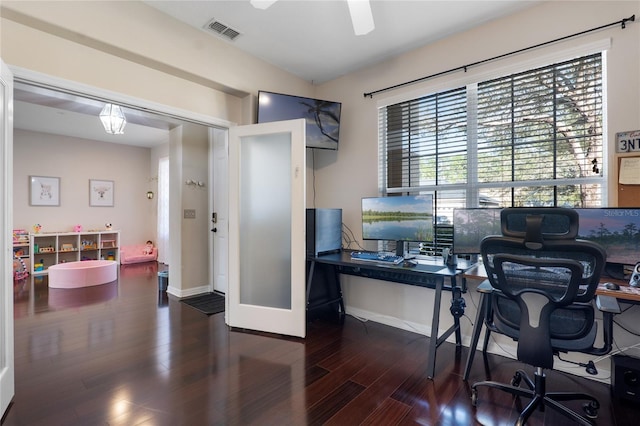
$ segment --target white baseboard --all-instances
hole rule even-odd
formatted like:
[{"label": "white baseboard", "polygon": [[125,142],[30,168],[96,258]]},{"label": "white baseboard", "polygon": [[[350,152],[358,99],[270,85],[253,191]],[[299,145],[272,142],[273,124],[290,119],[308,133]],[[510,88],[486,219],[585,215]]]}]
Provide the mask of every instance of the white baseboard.
[{"label": "white baseboard", "polygon": [[167,293],[179,298],[183,298],[197,295],[211,292],[209,285],[192,288],[184,290],[179,288],[173,287],[170,284],[167,289]]}]

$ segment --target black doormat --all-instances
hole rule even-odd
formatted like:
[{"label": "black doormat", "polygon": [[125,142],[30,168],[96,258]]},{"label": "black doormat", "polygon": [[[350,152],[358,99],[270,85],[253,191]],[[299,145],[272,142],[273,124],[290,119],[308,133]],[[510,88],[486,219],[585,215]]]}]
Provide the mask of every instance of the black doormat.
[{"label": "black doormat", "polygon": [[180,301],[192,307],[207,315],[217,314],[225,311],[225,298],[223,295],[216,293],[209,293],[200,295],[183,299]]}]

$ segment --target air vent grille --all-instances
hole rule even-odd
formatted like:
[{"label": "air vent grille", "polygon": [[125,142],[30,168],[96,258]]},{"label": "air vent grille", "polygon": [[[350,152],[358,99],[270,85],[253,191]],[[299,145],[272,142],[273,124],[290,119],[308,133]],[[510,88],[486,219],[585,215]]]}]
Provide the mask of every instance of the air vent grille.
[{"label": "air vent grille", "polygon": [[205,25],[205,29],[206,29],[214,33],[214,34],[232,41],[236,39],[240,35],[240,32],[219,21],[214,18]]}]

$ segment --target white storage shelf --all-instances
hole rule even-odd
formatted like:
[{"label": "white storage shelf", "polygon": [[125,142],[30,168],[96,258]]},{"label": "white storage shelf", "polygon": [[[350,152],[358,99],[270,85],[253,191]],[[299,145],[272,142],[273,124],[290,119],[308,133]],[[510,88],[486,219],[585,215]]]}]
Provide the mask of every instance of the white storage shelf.
[{"label": "white storage shelf", "polygon": [[72,232],[54,233],[30,234],[29,238],[30,268],[33,275],[46,274],[49,267],[59,263],[86,260],[96,260],[100,259],[120,261],[119,256],[119,244],[120,238],[119,231],[108,230],[104,231]]}]

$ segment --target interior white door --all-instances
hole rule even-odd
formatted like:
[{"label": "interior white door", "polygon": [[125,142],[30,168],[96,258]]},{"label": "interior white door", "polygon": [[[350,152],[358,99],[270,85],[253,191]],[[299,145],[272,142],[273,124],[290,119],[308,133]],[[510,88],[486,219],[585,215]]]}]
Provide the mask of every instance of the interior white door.
[{"label": "interior white door", "polygon": [[13,332],[14,328],[13,311],[13,271],[10,267],[13,257],[11,232],[13,209],[12,201],[13,151],[13,77],[11,72],[4,62],[0,59],[0,199],[0,255],[1,259],[0,264],[0,418],[5,413],[15,393],[14,374],[14,339]]},{"label": "interior white door", "polygon": [[235,127],[229,131],[229,287],[227,295],[227,325],[235,327],[301,337],[306,334],[305,251],[305,122],[301,119]]},{"label": "interior white door", "polygon": [[228,146],[228,130],[210,128],[210,135],[212,159],[211,163],[212,183],[211,187],[213,192],[212,197],[213,203],[211,216],[212,254],[213,259],[211,275],[213,278],[213,286],[215,291],[227,294],[228,288],[228,227],[229,195],[228,163],[229,159]]}]

